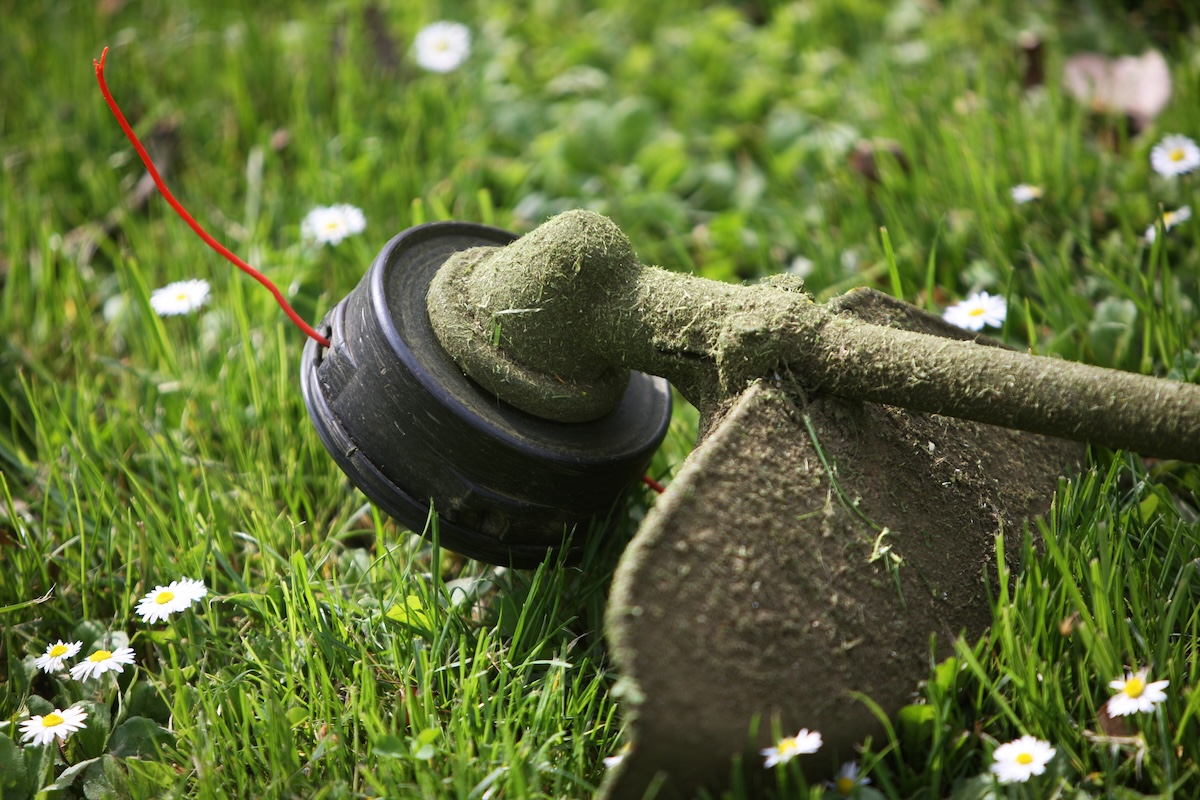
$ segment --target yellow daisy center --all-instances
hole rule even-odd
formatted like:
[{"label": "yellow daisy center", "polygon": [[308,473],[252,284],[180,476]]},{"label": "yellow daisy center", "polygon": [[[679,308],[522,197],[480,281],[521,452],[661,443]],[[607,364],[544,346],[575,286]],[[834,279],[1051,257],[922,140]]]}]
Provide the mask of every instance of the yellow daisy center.
[{"label": "yellow daisy center", "polygon": [[66,721],[63,717],[54,713],[43,716],[42,721],[43,726],[47,728],[54,727],[62,724]]},{"label": "yellow daisy center", "polygon": [[170,591],[163,591],[158,594],[155,599],[156,604],[163,605],[169,603],[175,599],[175,594]]},{"label": "yellow daisy center", "polygon": [[51,658],[59,657],[67,653],[69,649],[68,647],[62,644],[55,644],[50,650],[48,654]]},{"label": "yellow daisy center", "polygon": [[175,296],[175,300],[182,302],[188,300],[188,296],[186,292],[180,291]]},{"label": "yellow daisy center", "polygon": [[326,223],[326,229],[331,231],[336,230],[340,227],[340,221],[332,220]]},{"label": "yellow daisy center", "polygon": [[854,789],[857,783],[850,777],[839,777],[835,783],[835,788],[838,794],[842,796],[848,797]]},{"label": "yellow daisy center", "polygon": [[1134,676],[1126,682],[1123,692],[1128,696],[1132,698],[1138,698],[1143,694],[1145,687],[1145,683],[1143,679],[1137,676]]},{"label": "yellow daisy center", "polygon": [[112,651],[100,650],[88,656],[88,661],[96,663],[108,660],[112,655]]},{"label": "yellow daisy center", "polygon": [[1022,752],[1016,758],[1016,763],[1023,765],[1028,765],[1032,763],[1034,759],[1030,753]]},{"label": "yellow daisy center", "polygon": [[1182,161],[1185,157],[1185,153],[1182,147],[1176,147],[1169,152],[1168,157],[1170,160],[1175,162]]},{"label": "yellow daisy center", "polygon": [[777,750],[780,756],[785,756],[798,749],[796,738],[789,737],[783,739],[778,743]]},{"label": "yellow daisy center", "polygon": [[985,309],[982,307],[977,307],[972,309],[968,312],[968,316],[975,317],[981,316],[985,313]]}]

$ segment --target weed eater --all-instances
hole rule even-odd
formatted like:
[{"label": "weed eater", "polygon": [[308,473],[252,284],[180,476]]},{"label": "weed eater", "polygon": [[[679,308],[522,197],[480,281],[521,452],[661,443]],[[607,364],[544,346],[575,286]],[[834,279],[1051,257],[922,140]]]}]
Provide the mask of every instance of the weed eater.
[{"label": "weed eater", "polygon": [[[322,439],[339,465],[368,496],[414,530],[421,530],[431,506],[439,513],[443,545],[494,563],[536,564],[563,541],[563,531],[604,513],[644,468],[670,419],[668,381],[700,411],[700,442],[640,526],[617,567],[605,617],[632,747],[601,789],[605,797],[635,798],[662,782],[674,794],[722,786],[735,758],[802,726],[822,731],[826,745],[810,766],[813,775],[883,727],[869,703],[889,716],[905,705],[928,670],[931,635],[945,651],[958,635],[978,636],[991,621],[984,576],[995,571],[997,537],[1046,512],[1060,477],[1080,468],[1085,441],[1170,458],[1200,461],[1200,387],[1021,353],[881,293],[864,288],[819,305],[793,277],[739,287],[640,265],[625,235],[604,216],[577,210],[556,217],[519,239],[493,228],[456,222],[426,224],[403,232],[386,246],[357,287],[320,326],[331,346],[308,342],[301,367],[306,404]],[[1007,557],[1016,559],[1019,536],[1007,536]]]},{"label": "weed eater", "polygon": [[[94,65],[104,97],[167,201],[207,243],[266,287],[309,338],[300,363],[303,398],[322,441],[339,466],[374,503],[415,531],[437,510],[443,546],[497,565],[533,566],[561,547],[566,532],[604,514],[646,467],[671,418],[670,383],[700,411],[700,441],[620,557],[605,617],[632,747],[600,789],[605,798],[641,798],[649,789],[684,794],[725,784],[735,759],[800,726],[822,731],[826,745],[805,769],[816,776],[868,736],[878,736],[927,674],[930,636],[944,652],[957,636],[977,637],[991,621],[984,577],[995,569],[997,536],[1048,510],[1059,478],[1080,467],[1084,441],[1166,458],[1200,461],[1200,386],[1022,354],[874,290],[858,289],[825,304],[815,303],[798,279],[783,277],[755,286],[734,286],[642,266],[622,232],[603,216],[581,211],[563,213],[520,239],[500,229],[455,221],[410,228],[389,241],[357,287],[315,329],[300,320],[269,280],[211,238],[171,195],[104,84],[104,54]],[[1015,536],[1007,536],[1004,556],[1015,559]]]}]

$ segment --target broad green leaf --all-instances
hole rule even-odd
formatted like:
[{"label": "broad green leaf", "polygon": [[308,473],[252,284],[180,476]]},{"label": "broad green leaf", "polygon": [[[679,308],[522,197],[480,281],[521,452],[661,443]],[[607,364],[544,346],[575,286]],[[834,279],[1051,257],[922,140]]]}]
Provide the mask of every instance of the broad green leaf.
[{"label": "broad green leaf", "polygon": [[417,746],[413,753],[413,758],[426,761],[432,759],[436,754],[436,749],[433,744],[441,735],[441,730],[437,728],[426,728],[421,730],[415,738]]},{"label": "broad green leaf", "polygon": [[962,782],[955,786],[948,800],[1000,800],[1004,796],[996,794],[996,782],[990,774],[986,773]]},{"label": "broad green leaf", "polygon": [[177,778],[174,765],[167,762],[158,762],[135,759],[120,760],[109,756],[105,761],[105,768],[110,774],[118,770],[122,772],[128,788],[127,796],[134,798],[167,796],[171,787],[175,786]]},{"label": "broad green leaf", "polygon": [[35,662],[37,657],[29,654],[19,661],[13,653],[8,661],[10,683],[6,688],[10,696],[23,696],[31,691],[32,684],[39,672]]},{"label": "broad green leaf", "polygon": [[1158,495],[1151,493],[1146,496],[1139,504],[1139,508],[1140,520],[1145,523],[1149,522],[1157,509],[1160,501]]},{"label": "broad green leaf", "polygon": [[83,789],[85,797],[89,800],[122,800],[126,795],[123,777],[117,759],[110,755],[90,765],[84,776]]},{"label": "broad green leaf", "polygon": [[26,704],[31,716],[43,716],[54,711],[55,707],[50,701],[38,695],[32,695],[27,698]]},{"label": "broad green leaf", "polygon": [[63,770],[52,784],[45,788],[48,790],[60,790],[70,788],[82,774],[91,766],[99,761],[99,756],[95,758],[89,758],[72,765]]},{"label": "broad green leaf", "polygon": [[907,746],[922,747],[931,739],[936,712],[933,706],[926,704],[914,704],[901,707],[897,715],[897,726],[900,736]]},{"label": "broad green leaf", "polygon": [[156,645],[165,645],[177,642],[181,639],[175,627],[169,627],[164,629],[147,631],[142,634],[149,637]]},{"label": "broad green leaf", "polygon": [[26,767],[24,751],[10,738],[6,735],[0,733],[0,797],[7,799],[24,800],[32,795],[32,789],[28,784],[28,775]]},{"label": "broad green leaf", "polygon": [[416,629],[422,632],[430,632],[431,624],[420,597],[410,594],[400,603],[393,604],[386,612],[387,618]]},{"label": "broad green leaf", "polygon": [[70,739],[77,744],[81,754],[88,759],[93,759],[103,754],[111,731],[111,714],[109,705],[95,702],[87,702],[79,704],[88,713],[84,728],[75,733]]},{"label": "broad green leaf", "polygon": [[123,758],[134,757],[155,757],[161,746],[172,743],[173,737],[170,732],[152,720],[144,717],[136,716],[128,718],[113,731],[108,748],[111,755]]},{"label": "broad green leaf", "polygon": [[82,653],[88,653],[91,647],[105,635],[107,629],[101,622],[94,620],[83,620],[76,625],[72,633],[72,638],[83,643]]},{"label": "broad green leaf", "polygon": [[127,692],[125,702],[124,713],[130,716],[143,716],[164,725],[169,721],[171,709],[159,694],[157,688],[152,684],[143,680],[134,683]]},{"label": "broad green leaf", "polygon": [[408,749],[403,739],[398,736],[391,734],[384,734],[374,739],[372,743],[372,750],[376,757],[383,758],[402,758],[407,755]]},{"label": "broad green leaf", "polygon": [[935,684],[945,692],[950,692],[954,687],[959,671],[959,665],[958,660],[952,656],[939,663],[935,668]]},{"label": "broad green leaf", "polygon": [[927,704],[915,704],[903,706],[898,713],[898,720],[901,725],[908,726],[919,727],[933,722],[935,717],[935,711],[933,707]]}]

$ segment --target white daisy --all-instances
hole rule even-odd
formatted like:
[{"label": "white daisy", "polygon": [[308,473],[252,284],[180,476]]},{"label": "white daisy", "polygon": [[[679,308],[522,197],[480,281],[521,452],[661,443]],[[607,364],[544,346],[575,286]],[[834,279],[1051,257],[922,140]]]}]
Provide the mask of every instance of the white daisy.
[{"label": "white daisy", "polygon": [[153,291],[150,298],[150,306],[159,316],[166,316],[186,314],[203,306],[208,297],[210,289],[208,282],[201,279],[174,282]]},{"label": "white daisy", "polygon": [[856,762],[845,762],[841,766],[833,781],[827,782],[827,786],[835,792],[839,797],[850,797],[858,787],[870,784],[870,779],[862,775],[859,766]]},{"label": "white daisy", "polygon": [[630,744],[626,743],[614,754],[604,758],[603,762],[606,769],[614,769],[621,764],[631,748]]},{"label": "white daisy", "polygon": [[193,598],[187,594],[181,594],[178,590],[177,581],[168,586],[157,586],[138,602],[134,612],[145,622],[152,623],[167,619],[173,613],[182,611],[191,605]]},{"label": "white daisy", "polygon": [[1135,673],[1127,672],[1124,680],[1112,680],[1108,686],[1118,692],[1107,703],[1107,710],[1110,717],[1123,716],[1135,713],[1152,711],[1155,705],[1166,700],[1167,696],[1162,690],[1170,684],[1168,680],[1146,683],[1148,669],[1144,668]]},{"label": "white daisy", "polygon": [[83,680],[94,677],[98,677],[107,672],[123,672],[124,666],[134,662],[134,650],[129,647],[121,647],[114,651],[99,650],[91,654],[85,659],[71,667],[70,672],[71,676],[77,680]]},{"label": "white daisy", "polygon": [[1158,174],[1168,177],[1172,177],[1190,172],[1200,167],[1200,146],[1189,137],[1177,134],[1166,136],[1151,149],[1150,158],[1152,167]]},{"label": "white daisy", "polygon": [[815,267],[815,262],[811,259],[802,255],[795,255],[791,261],[787,269],[792,274],[802,278],[806,278],[810,276]]},{"label": "white daisy", "polygon": [[56,738],[64,740],[71,734],[86,727],[87,712],[81,707],[71,707],[66,709],[56,709],[49,714],[33,716],[21,723],[22,743],[30,743],[41,745],[49,743]]},{"label": "white daisy", "polygon": [[471,35],[469,29],[461,23],[442,21],[430,24],[418,32],[413,45],[415,62],[423,69],[434,72],[447,73],[457,69],[470,53]]},{"label": "white daisy", "polygon": [[301,222],[301,234],[304,239],[310,240],[319,245],[324,244],[336,245],[349,236],[365,231],[366,221],[362,211],[357,207],[347,204],[340,204],[334,206],[313,208]]},{"label": "white daisy", "polygon": [[1032,736],[1026,735],[1016,740],[997,747],[993,754],[994,761],[990,769],[1001,783],[1027,782],[1032,776],[1044,774],[1047,765],[1056,752],[1051,745]]},{"label": "white daisy", "polygon": [[62,669],[65,660],[74,656],[82,648],[82,642],[75,642],[67,643],[60,640],[54,644],[48,645],[44,654],[35,660],[35,665],[47,673],[53,673]]},{"label": "white daisy", "polygon": [[[1177,225],[1190,219],[1192,215],[1190,206],[1183,206],[1173,211],[1164,212],[1162,219],[1162,224],[1164,231],[1168,231]],[[1157,233],[1156,226],[1152,224],[1146,230],[1144,234],[1144,238],[1147,243],[1154,243]]]},{"label": "white daisy", "polygon": [[185,600],[189,605],[203,599],[207,594],[208,590],[203,582],[199,580],[188,578],[182,578],[171,583],[167,588],[174,593],[178,597]]},{"label": "white daisy", "polygon": [[1002,325],[1006,316],[1006,302],[1003,297],[990,295],[986,292],[978,292],[970,295],[964,300],[945,309],[943,316],[946,321],[961,328],[976,331],[982,330],[985,326],[998,327]]},{"label": "white daisy", "polygon": [[768,768],[785,763],[798,755],[816,753],[822,745],[822,735],[816,731],[810,731],[806,728],[802,728],[794,737],[784,737],[773,747],[765,748],[760,751],[765,758],[764,766]]},{"label": "white daisy", "polygon": [[1025,204],[1042,198],[1044,191],[1040,186],[1029,184],[1019,184],[1010,190],[1011,196],[1014,202],[1018,204]]}]

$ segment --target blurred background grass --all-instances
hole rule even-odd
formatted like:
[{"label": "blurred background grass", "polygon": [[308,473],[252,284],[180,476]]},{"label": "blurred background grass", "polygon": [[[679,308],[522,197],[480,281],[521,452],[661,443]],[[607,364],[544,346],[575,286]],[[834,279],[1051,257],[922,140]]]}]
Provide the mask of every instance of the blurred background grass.
[{"label": "blurred background grass", "polygon": [[[1200,135],[1200,12],[1189,2],[689,2],[372,3],[104,3],[0,3],[0,318],[1,610],[53,591],[51,600],[0,617],[0,720],[19,721],[42,699],[71,703],[62,686],[31,670],[31,657],[56,637],[130,634],[156,708],[132,707],[173,733],[159,760],[117,757],[105,737],[69,745],[68,760],[90,759],[91,791],[117,794],[587,796],[620,736],[598,619],[612,562],[652,498],[632,496],[617,532],[575,570],[498,571],[439,552],[375,514],[339,473],[308,424],[295,377],[302,341],[266,295],[209,252],[140,181],[143,171],[96,90],[91,60],[109,45],[108,83],[179,197],[212,232],[283,286],[303,317],[315,322],[351,289],[388,237],[419,221],[454,217],[525,231],[556,211],[583,206],[612,216],[646,262],[738,282],[792,269],[821,297],[870,284],[935,310],[976,289],[1009,297],[1005,339],[1039,353],[1195,380],[1198,327],[1196,227],[1184,224],[1150,248],[1140,237],[1159,212],[1198,201],[1195,178],[1164,179],[1151,172],[1147,153],[1164,132]],[[1097,796],[1108,783],[1148,794],[1193,796],[1198,789],[1195,681],[1197,468],[1097,451],[1088,478],[1066,491],[1048,528],[1058,549],[1034,553],[1012,595],[999,597],[993,638],[962,645],[957,679],[930,683],[911,724],[864,756],[888,796],[970,796],[992,740],[1025,730],[1055,739],[1067,785]],[[1058,76],[1073,53],[1136,54],[1156,46],[1172,68],[1173,100],[1141,129],[1119,113],[1097,113],[1064,93]],[[1134,764],[1137,744],[1098,746],[1084,735],[1119,666],[1141,660],[1166,672],[1180,692],[1149,733],[1154,755]],[[219,600],[187,630],[148,631],[127,621],[139,593],[184,574],[205,579]],[[408,51],[417,30],[443,17],[468,24],[474,41],[468,62],[448,75],[421,72]],[[364,209],[368,230],[332,249],[301,243],[298,223],[312,206],[346,202]],[[214,284],[208,308],[188,318],[158,319],[147,305],[153,287],[198,276]],[[666,481],[691,448],[695,413],[681,407],[651,473]],[[433,617],[415,629],[385,615],[412,597]],[[1029,35],[1042,44],[1044,84],[1029,84]],[[1008,191],[1020,182],[1044,188],[1040,202],[1016,206]],[[898,269],[889,276],[879,229],[888,228]],[[129,704],[113,703],[111,728],[130,719]]]}]

